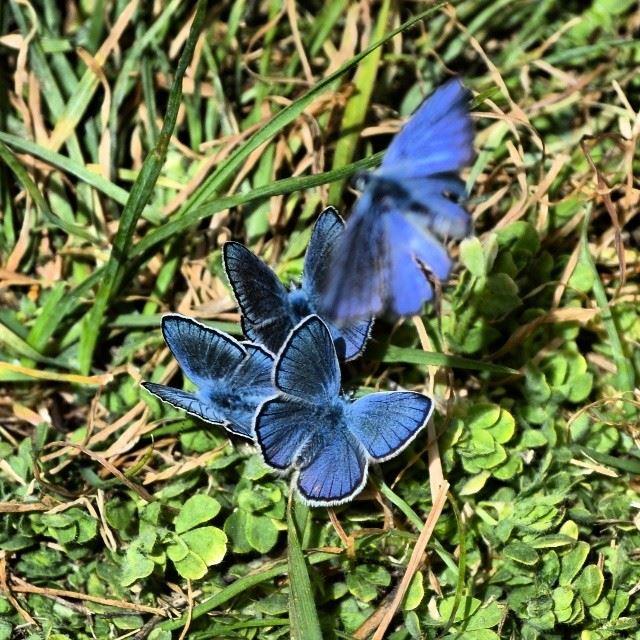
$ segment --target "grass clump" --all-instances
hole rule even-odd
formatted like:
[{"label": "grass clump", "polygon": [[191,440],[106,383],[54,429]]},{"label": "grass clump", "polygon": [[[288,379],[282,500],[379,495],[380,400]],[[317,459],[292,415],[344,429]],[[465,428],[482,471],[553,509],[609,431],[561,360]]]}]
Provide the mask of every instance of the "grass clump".
[{"label": "grass clump", "polygon": [[[199,16],[191,3],[54,2],[50,0],[0,4],[0,45],[4,61],[0,103],[0,638],[233,637],[275,638],[301,634],[307,600],[291,616],[289,593],[310,595],[324,638],[382,637],[381,622],[393,613],[385,638],[639,638],[637,476],[640,472],[637,440],[639,307],[637,206],[638,12],[635,2],[531,3],[468,1],[447,5],[377,3],[202,3]],[[477,158],[467,175],[476,234],[459,246],[459,266],[437,309],[427,308],[422,319],[393,326],[378,322],[364,358],[346,368],[343,376],[371,387],[425,389],[436,398],[439,458],[451,492],[400,603],[393,600],[432,507],[426,433],[380,471],[360,500],[333,511],[287,512],[288,485],[265,468],[255,450],[148,397],[139,380],[167,383],[177,370],[158,332],[162,313],[175,310],[239,335],[238,317],[222,273],[220,247],[229,238],[245,242],[287,281],[298,277],[314,218],[325,203],[347,212],[354,198],[347,179],[359,169],[374,166],[399,121],[450,73],[460,74],[474,93]],[[296,564],[305,557],[309,574],[288,573],[287,557]]]}]

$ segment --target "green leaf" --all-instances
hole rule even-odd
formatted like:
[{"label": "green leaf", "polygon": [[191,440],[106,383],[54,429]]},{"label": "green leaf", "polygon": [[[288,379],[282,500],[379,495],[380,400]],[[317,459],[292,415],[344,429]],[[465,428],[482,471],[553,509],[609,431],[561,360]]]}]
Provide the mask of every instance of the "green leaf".
[{"label": "green leaf", "polygon": [[219,503],[213,498],[204,494],[196,494],[187,500],[181,508],[174,522],[174,525],[176,533],[181,533],[210,520],[218,514],[221,508]]},{"label": "green leaf", "polygon": [[510,543],[504,548],[503,553],[505,556],[514,560],[519,563],[531,566],[535,565],[539,561],[539,556],[536,550],[528,544],[515,540]]},{"label": "green leaf", "polygon": [[494,601],[486,605],[480,607],[468,620],[464,626],[465,632],[470,632],[474,631],[479,632],[496,626],[500,623],[504,616],[504,607]]},{"label": "green leaf", "polygon": [[464,496],[473,495],[482,490],[491,475],[488,471],[483,471],[469,478],[468,478],[462,486],[459,492],[459,496]]},{"label": "green leaf", "polygon": [[189,551],[185,557],[178,561],[174,561],[175,568],[182,577],[192,580],[197,580],[205,576],[207,572],[207,565],[199,555],[191,551]]},{"label": "green leaf", "polygon": [[211,526],[205,526],[189,530],[180,535],[181,540],[188,546],[191,551],[199,556],[207,566],[218,564],[224,559],[226,553],[227,537],[221,529]]},{"label": "green leaf", "polygon": [[578,541],[573,549],[567,552],[561,559],[561,572],[558,583],[562,586],[569,586],[582,567],[589,553],[590,549],[589,544],[583,541]]},{"label": "green leaf", "polygon": [[474,276],[479,278],[487,275],[487,267],[485,262],[485,258],[480,240],[476,237],[471,237],[463,240],[460,244],[460,259],[463,264]]},{"label": "green leaf", "polygon": [[268,553],[276,545],[278,538],[279,530],[271,518],[267,516],[251,514],[247,514],[245,534],[247,542],[251,545],[252,548],[262,553]]},{"label": "green leaf", "polygon": [[578,590],[579,594],[587,606],[592,606],[597,602],[601,595],[604,584],[604,577],[601,570],[597,565],[592,564],[586,566],[582,572],[575,581],[574,585]]},{"label": "green leaf", "polygon": [[141,579],[148,577],[153,571],[155,566],[154,562],[142,554],[134,547],[129,547],[126,554],[120,583],[124,586],[128,586]]},{"label": "green leaf", "polygon": [[419,606],[423,599],[425,594],[424,583],[424,577],[421,571],[416,571],[410,583],[404,598],[402,608],[406,611],[411,611]]}]

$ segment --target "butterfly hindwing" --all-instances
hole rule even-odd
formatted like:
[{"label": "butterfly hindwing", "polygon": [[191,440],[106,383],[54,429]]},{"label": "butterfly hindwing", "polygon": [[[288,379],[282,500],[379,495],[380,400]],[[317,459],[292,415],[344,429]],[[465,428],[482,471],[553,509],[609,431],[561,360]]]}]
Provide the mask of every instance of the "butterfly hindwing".
[{"label": "butterfly hindwing", "polygon": [[339,428],[334,424],[324,424],[323,429],[310,438],[299,453],[296,483],[297,490],[306,502],[313,506],[334,506],[348,501],[361,491],[366,483],[368,463],[367,455],[360,443],[348,431]]},{"label": "butterfly hindwing", "polygon": [[209,402],[203,400],[195,394],[164,385],[148,382],[143,382],[142,386],[162,401],[178,409],[184,410],[189,414],[197,417],[207,422],[219,425],[226,425],[227,419],[218,406]]},{"label": "butterfly hindwing", "polygon": [[350,431],[364,447],[371,458],[377,461],[383,461],[396,454],[406,447],[426,424],[433,410],[433,404],[430,398],[422,394],[405,391],[396,391],[392,392],[378,392],[367,395],[348,405],[347,416]]}]

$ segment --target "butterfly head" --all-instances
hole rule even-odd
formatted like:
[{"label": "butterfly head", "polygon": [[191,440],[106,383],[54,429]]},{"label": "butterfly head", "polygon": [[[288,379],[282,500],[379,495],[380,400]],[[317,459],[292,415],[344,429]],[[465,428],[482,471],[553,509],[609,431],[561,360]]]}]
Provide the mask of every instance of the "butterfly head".
[{"label": "butterfly head", "polygon": [[351,180],[352,187],[356,190],[361,192],[366,189],[372,177],[372,173],[368,171],[357,171],[353,176]]}]

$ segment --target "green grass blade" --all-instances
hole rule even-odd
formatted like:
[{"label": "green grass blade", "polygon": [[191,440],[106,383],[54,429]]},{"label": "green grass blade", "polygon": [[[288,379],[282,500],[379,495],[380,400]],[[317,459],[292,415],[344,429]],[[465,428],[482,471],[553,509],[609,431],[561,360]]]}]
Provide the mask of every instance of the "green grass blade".
[{"label": "green grass blade", "polygon": [[319,96],[333,84],[335,80],[339,78],[355,67],[362,60],[398,34],[408,29],[439,9],[442,3],[438,4],[414,16],[352,58],[333,73],[324,78],[302,96],[280,111],[233,153],[192,195],[184,205],[179,215],[183,215],[217,196],[237,174],[250,154],[292,122]]},{"label": "green grass blade", "polygon": [[322,640],[322,634],[314,600],[313,592],[304,556],[300,542],[300,533],[304,531],[304,527],[309,516],[309,508],[295,499],[290,501],[287,513],[288,537],[287,554],[288,558],[290,635],[293,640]]},{"label": "green grass blade", "polygon": [[182,94],[182,81],[187,67],[191,59],[205,16],[206,0],[199,0],[194,20],[183,51],[180,57],[171,89],[164,121],[156,147],[146,157],[141,170],[133,186],[128,200],[124,208],[109,260],[106,266],[102,281],[81,338],[79,354],[79,363],[81,372],[89,372],[100,329],[107,308],[123,270],[127,254],[132,242],[136,224],[153,191],[166,157],[171,135],[175,127]]},{"label": "green grass blade", "polygon": [[0,142],[0,158],[12,171],[20,183],[32,198],[37,208],[50,224],[64,230],[68,235],[80,237],[94,244],[99,244],[100,242],[97,238],[83,228],[71,222],[65,220],[55,215],[51,210],[38,188],[22,165],[9,150],[5,145]]},{"label": "green grass blade", "polygon": [[287,178],[270,183],[247,192],[224,197],[202,205],[181,216],[176,216],[161,227],[151,232],[132,248],[131,257],[137,257],[166,240],[186,230],[201,220],[226,209],[266,199],[273,196],[286,194],[322,185],[352,175],[358,171],[377,165],[382,154],[378,154],[341,168],[320,174],[298,177]]},{"label": "green grass blade", "polygon": [[[342,118],[341,131],[346,132],[338,139],[333,160],[333,168],[340,167],[350,163],[353,157],[360,137],[360,133],[368,111],[371,97],[375,83],[382,52],[382,48],[377,48],[358,66],[354,80],[354,92],[348,101]],[[390,0],[384,0],[378,11],[377,19],[372,38],[373,42],[379,40],[383,35],[388,21],[390,5]],[[339,202],[344,183],[343,181],[335,181],[329,191],[329,202]]]},{"label": "green grass blade", "polygon": [[635,385],[635,374],[632,361],[627,355],[608,301],[605,289],[600,278],[597,268],[589,250],[588,239],[588,232],[591,209],[589,208],[586,213],[583,223],[581,235],[581,261],[591,270],[593,277],[593,292],[595,300],[600,310],[600,316],[608,336],[613,359],[617,369],[617,386],[622,391],[633,392]]},{"label": "green grass blade", "polygon": [[[191,619],[196,619],[223,605],[232,599],[252,588],[279,576],[286,575],[288,564],[284,561],[279,561],[266,570],[240,578],[204,602],[196,606],[190,614]],[[170,631],[182,628],[189,618],[189,614],[185,614],[179,618],[162,622],[157,628]],[[324,552],[315,552],[308,557],[309,564],[314,565],[335,558],[335,554]]]},{"label": "green grass blade", "polygon": [[399,347],[392,345],[388,345],[381,360],[386,363],[399,363],[440,366],[452,368],[481,371],[506,375],[519,375],[518,371],[509,367],[494,364],[452,355],[433,352],[426,352],[420,349]]},{"label": "green grass blade", "polygon": [[128,197],[127,191],[116,185],[99,174],[89,170],[81,164],[62,154],[54,152],[26,139],[0,131],[0,141],[18,151],[26,153],[42,160],[48,164],[76,177],[120,204],[125,204]]}]

